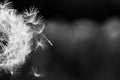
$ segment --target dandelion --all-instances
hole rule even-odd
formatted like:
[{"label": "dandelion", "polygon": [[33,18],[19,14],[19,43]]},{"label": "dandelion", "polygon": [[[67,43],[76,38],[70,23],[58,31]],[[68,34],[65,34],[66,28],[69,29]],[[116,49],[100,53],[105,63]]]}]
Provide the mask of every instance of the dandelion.
[{"label": "dandelion", "polygon": [[[32,47],[34,43],[32,42],[41,42],[41,39],[37,40],[34,39],[38,37],[44,33],[42,33],[44,29],[44,26],[42,22],[41,18],[37,17],[38,9],[35,9],[34,7],[27,10],[21,14],[17,14],[17,10],[13,9],[11,2],[6,1],[0,4],[0,33],[4,35],[0,36],[0,44],[1,48],[0,57],[0,68],[5,70],[13,73],[13,72],[17,70],[18,66],[19,67],[26,62],[27,58],[31,52],[34,48]],[[38,44],[40,45],[38,46],[43,47],[43,44],[41,43]],[[3,44],[3,42],[5,42],[8,44]],[[49,39],[48,42],[50,43]],[[36,76],[38,76],[37,74]]]}]

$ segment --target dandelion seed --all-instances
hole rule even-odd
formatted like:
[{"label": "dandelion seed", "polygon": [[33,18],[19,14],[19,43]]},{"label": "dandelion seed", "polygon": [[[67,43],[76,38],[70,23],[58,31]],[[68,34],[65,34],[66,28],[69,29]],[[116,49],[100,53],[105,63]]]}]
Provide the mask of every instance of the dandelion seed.
[{"label": "dandelion seed", "polygon": [[36,66],[32,67],[31,70],[30,75],[34,76],[33,77],[33,79],[32,80],[36,79],[37,78],[41,78],[45,77],[44,72],[37,69],[39,68]]},{"label": "dandelion seed", "polygon": [[17,80],[17,78],[19,75],[19,74],[12,71],[10,72],[11,76],[10,79],[13,80]]},{"label": "dandelion seed", "polygon": [[48,39],[43,33],[43,36],[48,42],[51,46],[53,46],[52,42],[49,40]]}]

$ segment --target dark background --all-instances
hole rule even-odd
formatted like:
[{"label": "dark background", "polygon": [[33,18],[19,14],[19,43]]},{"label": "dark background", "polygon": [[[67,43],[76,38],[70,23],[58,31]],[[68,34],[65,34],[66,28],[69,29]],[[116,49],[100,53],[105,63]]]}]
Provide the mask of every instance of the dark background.
[{"label": "dark background", "polygon": [[[34,52],[30,53],[32,57],[28,60],[26,64],[25,64],[19,69],[20,75],[16,76],[17,80],[67,80],[119,80],[120,78],[120,55],[119,46],[120,48],[119,41],[119,36],[111,38],[108,34],[113,31],[113,32],[117,32],[119,34],[119,28],[120,24],[119,23],[120,5],[120,1],[118,0],[12,0],[14,7],[14,8],[18,10],[18,12],[22,12],[26,9],[30,9],[28,7],[35,6],[40,12],[37,14],[43,16],[44,21],[46,26],[44,33],[53,44],[53,46],[52,46],[46,42],[47,47],[43,49],[39,48]],[[36,77],[28,73],[31,71],[32,66],[36,66],[39,68],[38,72],[45,75],[45,77],[35,78]],[[11,79],[11,75],[3,73],[0,79],[7,80]],[[88,26],[86,27],[80,28],[79,27],[82,26]],[[79,34],[79,30],[84,32],[80,33]],[[89,36],[89,32],[90,30],[90,34]],[[113,28],[110,27],[112,26]]]},{"label": "dark background", "polygon": [[14,6],[19,11],[20,11],[24,10],[24,8],[29,8],[29,7],[34,5],[36,7],[40,10],[40,14],[46,19],[57,18],[64,18],[68,20],[68,21],[72,21],[80,18],[88,18],[99,21],[103,21],[107,18],[111,17],[112,16],[119,16],[120,12],[119,11],[120,6],[118,5],[120,4],[119,0],[17,0],[19,1],[13,0]]}]

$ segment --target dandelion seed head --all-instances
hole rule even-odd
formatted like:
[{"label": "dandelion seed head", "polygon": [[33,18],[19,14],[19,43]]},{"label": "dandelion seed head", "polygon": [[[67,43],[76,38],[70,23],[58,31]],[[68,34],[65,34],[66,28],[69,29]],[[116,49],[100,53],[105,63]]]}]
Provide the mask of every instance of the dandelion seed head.
[{"label": "dandelion seed head", "polygon": [[[11,2],[6,1],[0,4],[0,32],[1,32],[7,35],[8,39],[4,38],[6,39],[0,38],[0,40],[7,40],[5,41],[9,43],[5,46],[4,44],[2,47],[3,52],[1,53],[0,54],[0,68],[7,70],[11,72],[18,68],[19,67],[23,64],[25,63],[27,57],[28,57],[32,50],[31,47],[33,45],[33,41],[32,41],[35,35],[37,35],[38,35],[38,36],[35,37],[38,37],[40,35],[37,34],[42,34],[43,29],[44,31],[44,25],[43,27],[40,17],[38,20],[37,15],[38,11],[39,13],[38,9],[32,8],[29,9],[31,10],[26,10],[26,11],[22,13],[24,14],[16,14],[17,10],[13,9],[11,6]],[[42,47],[42,44],[38,45]],[[0,47],[2,44],[1,42],[1,44]],[[30,24],[32,25],[29,25]]]}]

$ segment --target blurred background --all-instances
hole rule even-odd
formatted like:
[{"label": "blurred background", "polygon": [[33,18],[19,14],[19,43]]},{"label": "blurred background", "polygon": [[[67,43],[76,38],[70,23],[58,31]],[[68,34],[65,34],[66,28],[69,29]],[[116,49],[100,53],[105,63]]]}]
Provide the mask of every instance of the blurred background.
[{"label": "blurred background", "polygon": [[[18,79],[19,80],[33,80],[31,79],[40,80],[120,80],[120,44],[119,46],[120,40],[120,21],[119,17],[120,13],[120,1],[118,0],[13,0],[14,8],[21,12],[26,9],[29,9],[29,7],[34,6],[40,11],[38,15],[44,16],[43,17],[44,22],[46,26],[46,27],[43,33],[45,34],[48,39],[52,42],[53,46],[52,47],[49,43],[45,44],[48,45],[43,49],[42,50],[38,49],[34,52],[32,52],[37,54],[32,55],[31,59],[23,66],[22,70],[21,75]],[[41,77],[33,79],[31,75],[26,77],[26,75],[30,75],[29,72],[31,70],[31,66],[36,66],[39,68],[38,72],[42,74],[45,74],[45,77]]]}]

